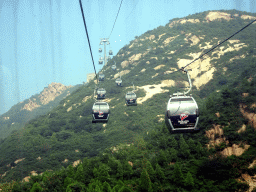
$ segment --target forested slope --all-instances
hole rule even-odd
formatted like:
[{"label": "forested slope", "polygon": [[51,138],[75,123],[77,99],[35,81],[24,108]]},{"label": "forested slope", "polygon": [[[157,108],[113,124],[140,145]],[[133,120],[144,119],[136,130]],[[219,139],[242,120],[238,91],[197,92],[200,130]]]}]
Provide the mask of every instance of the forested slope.
[{"label": "forested slope", "polygon": [[[2,182],[22,179],[33,171],[39,174],[51,169],[58,172],[48,173],[35,177],[28,183],[23,184],[24,190],[32,187],[36,190],[37,181],[43,189],[62,191],[68,188],[76,188],[91,190],[103,190],[103,186],[118,191],[126,184],[130,190],[141,191],[145,190],[152,191],[162,190],[173,191],[194,189],[194,191],[235,191],[239,189],[243,191],[249,187],[245,184],[238,183],[236,179],[256,175],[255,168],[248,168],[255,158],[255,132],[254,123],[247,119],[246,113],[254,114],[255,86],[255,24],[253,24],[235,37],[205,56],[202,60],[190,65],[193,86],[192,93],[199,105],[200,112],[199,133],[195,134],[190,134],[171,135],[165,126],[163,120],[167,102],[171,93],[184,90],[188,87],[187,76],[176,70],[187,64],[207,50],[234,33],[253,20],[255,14],[233,11],[209,11],[189,16],[185,18],[171,20],[166,26],[161,26],[138,37],[120,50],[102,70],[107,78],[97,86],[106,88],[107,93],[106,100],[110,106],[111,114],[107,124],[92,124],[91,108],[94,102],[93,95],[96,81],[92,81],[86,86],[82,86],[61,101],[60,105],[45,115],[31,121],[20,131],[15,131],[1,143],[0,148]],[[136,87],[136,92],[138,99],[138,106],[126,107],[124,97],[126,92],[132,89],[132,82]],[[242,153],[238,156],[225,152],[229,147],[237,146]],[[213,131],[213,139],[207,136],[216,125],[224,134],[218,134]],[[123,87],[117,87],[114,81],[121,74],[123,81]],[[82,164],[73,168],[71,164],[81,159]],[[116,62],[118,70],[114,72],[110,66]],[[241,127],[245,127],[243,132],[237,132]],[[22,189],[17,185],[17,191]]]}]

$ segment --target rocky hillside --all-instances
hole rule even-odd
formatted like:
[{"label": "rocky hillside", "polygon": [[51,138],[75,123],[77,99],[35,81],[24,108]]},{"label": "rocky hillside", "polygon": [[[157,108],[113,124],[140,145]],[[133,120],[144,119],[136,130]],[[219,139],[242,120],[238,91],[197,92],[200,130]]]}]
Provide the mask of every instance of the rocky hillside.
[{"label": "rocky hillside", "polygon": [[28,121],[36,117],[44,114],[51,110],[58,105],[61,100],[71,94],[75,90],[80,86],[67,86],[60,84],[62,83],[57,83],[53,82],[43,89],[41,93],[32,96],[28,99],[21,102],[13,106],[9,111],[5,113],[0,116],[0,138],[4,138],[8,136],[13,130],[17,130],[22,128]]},{"label": "rocky hillside", "polygon": [[[0,144],[0,172],[2,181],[8,181],[14,179],[22,179],[33,171],[39,174],[49,169],[56,170],[62,167],[66,168],[72,164],[87,157],[96,162],[91,164],[86,160],[84,166],[93,165],[95,169],[88,178],[110,182],[113,188],[117,183],[115,165],[106,162],[120,162],[126,169],[125,180],[130,184],[138,184],[145,175],[140,177],[139,165],[143,165],[144,159],[149,160],[155,170],[160,165],[166,180],[162,180],[164,189],[176,191],[181,186],[184,190],[192,186],[190,177],[195,178],[195,191],[201,189],[208,191],[225,191],[239,189],[249,189],[249,186],[237,182],[240,178],[243,182],[243,176],[247,178],[256,175],[255,166],[251,165],[255,159],[255,130],[247,119],[255,112],[253,102],[255,98],[255,71],[256,52],[255,23],[198,61],[190,65],[193,88],[191,92],[199,104],[200,114],[199,127],[201,131],[196,134],[170,135],[163,122],[166,107],[169,95],[177,91],[184,91],[188,85],[187,76],[177,70],[187,64],[209,49],[234,33],[255,19],[255,14],[230,10],[228,11],[209,11],[172,20],[165,26],[160,26],[137,37],[127,45],[122,48],[102,70],[105,75],[105,81],[101,82],[96,86],[105,88],[107,92],[105,101],[109,103],[111,114],[107,124],[92,124],[91,108],[94,102],[94,91],[96,80],[89,82],[87,86],[82,86],[61,101],[58,106],[39,118],[32,120],[20,131],[15,131]],[[138,106],[127,107],[124,99],[126,92],[132,90],[132,84],[135,84]],[[108,180],[101,180],[97,170],[107,170],[112,177]],[[186,175],[186,184],[181,183],[170,175]],[[123,82],[123,87],[117,87],[114,80],[121,75]],[[113,71],[110,66],[117,63],[117,70]],[[152,177],[151,181],[160,182],[156,178]],[[128,162],[131,170],[126,170]],[[90,181],[84,182],[89,186]],[[105,159],[103,151],[107,154]]]}]

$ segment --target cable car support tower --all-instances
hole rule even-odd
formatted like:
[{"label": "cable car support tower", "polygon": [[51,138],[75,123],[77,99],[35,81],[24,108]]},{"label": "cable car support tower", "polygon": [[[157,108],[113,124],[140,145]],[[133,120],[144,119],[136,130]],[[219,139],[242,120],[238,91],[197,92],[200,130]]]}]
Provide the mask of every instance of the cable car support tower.
[{"label": "cable car support tower", "polygon": [[107,55],[106,50],[106,44],[109,45],[110,43],[109,42],[109,38],[100,38],[100,44],[101,46],[104,42],[104,67],[107,63],[107,56],[106,53]]}]

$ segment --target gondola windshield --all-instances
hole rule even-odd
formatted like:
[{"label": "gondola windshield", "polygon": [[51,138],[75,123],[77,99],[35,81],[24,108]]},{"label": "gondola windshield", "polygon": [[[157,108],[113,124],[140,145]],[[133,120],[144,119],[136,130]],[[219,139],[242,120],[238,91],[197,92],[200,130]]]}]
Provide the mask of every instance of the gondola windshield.
[{"label": "gondola windshield", "polygon": [[179,105],[180,101],[182,101],[183,104],[188,103],[194,103],[193,99],[191,98],[173,98],[170,102],[170,104],[177,104],[178,103]]},{"label": "gondola windshield", "polygon": [[107,103],[99,103],[101,104],[97,103],[93,106],[93,108],[94,112],[98,112],[99,111],[104,112],[108,112],[109,110],[109,105],[108,107]]},{"label": "gondola windshield", "polygon": [[170,102],[169,111],[171,112],[169,112],[171,116],[179,115],[185,113],[183,114],[188,114],[192,115],[196,114],[196,111],[197,107],[195,103],[192,98],[173,98]]}]

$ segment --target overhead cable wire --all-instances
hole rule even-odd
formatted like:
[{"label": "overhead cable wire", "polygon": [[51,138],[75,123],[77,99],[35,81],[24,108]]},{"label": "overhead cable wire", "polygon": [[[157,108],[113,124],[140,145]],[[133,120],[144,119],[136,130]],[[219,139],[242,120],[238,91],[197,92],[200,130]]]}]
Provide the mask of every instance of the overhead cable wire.
[{"label": "overhead cable wire", "polygon": [[84,16],[84,14],[81,0],[79,0],[80,4],[81,11],[82,15],[85,28],[86,33],[89,46],[90,51],[93,64],[96,78],[97,80],[97,85],[98,83],[98,79],[95,66],[92,53],[90,42],[88,33],[86,23]]},{"label": "overhead cable wire", "polygon": [[185,69],[185,68],[194,62],[201,58],[205,55],[212,51],[223,43],[225,42],[240,32],[249,26],[254,22],[256,21],[256,19],[254,20],[238,31],[232,35],[221,42],[219,43],[215,46],[200,56],[196,59],[191,62],[180,69],[181,70]]},{"label": "overhead cable wire", "polygon": [[117,15],[113,26],[110,34],[108,38],[110,38],[111,35],[115,25],[119,12],[122,4],[123,0],[121,0],[121,1]]},{"label": "overhead cable wire", "polygon": [[131,12],[129,14],[125,19],[126,20],[132,13],[135,9],[139,1],[140,0],[138,0],[136,4],[133,8]]}]

